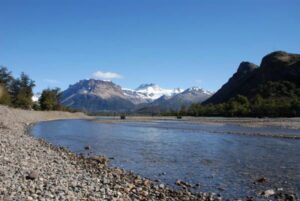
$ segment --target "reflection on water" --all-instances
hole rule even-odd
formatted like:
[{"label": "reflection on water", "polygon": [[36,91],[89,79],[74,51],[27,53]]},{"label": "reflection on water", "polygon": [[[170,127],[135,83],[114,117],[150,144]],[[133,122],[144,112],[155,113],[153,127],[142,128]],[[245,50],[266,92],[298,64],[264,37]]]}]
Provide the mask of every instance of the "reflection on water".
[{"label": "reflection on water", "polygon": [[[248,195],[255,195],[260,192],[272,188],[282,188],[291,190],[299,194],[300,188],[300,140],[253,136],[218,134],[218,132],[243,133],[258,133],[294,135],[300,135],[300,131],[294,130],[270,128],[248,128],[232,125],[193,124],[188,122],[172,121],[139,122],[107,123],[100,123],[84,120],[59,120],[61,121],[44,122],[37,124],[32,131],[36,137],[43,138],[56,145],[64,146],[77,153],[86,153],[84,146],[91,145],[93,154],[104,155],[112,159],[111,165],[133,171],[145,177],[159,180],[175,187],[174,183],[178,179],[199,185],[194,191],[208,191],[220,193],[226,197],[244,197]],[[269,182],[262,184],[254,184],[255,180],[265,176]]]}]

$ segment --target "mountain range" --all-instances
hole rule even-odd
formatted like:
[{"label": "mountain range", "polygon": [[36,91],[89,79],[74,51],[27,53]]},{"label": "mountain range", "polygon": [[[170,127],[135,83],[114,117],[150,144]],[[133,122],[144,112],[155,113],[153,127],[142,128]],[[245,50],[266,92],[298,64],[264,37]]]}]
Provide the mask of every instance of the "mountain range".
[{"label": "mountain range", "polygon": [[211,92],[195,87],[184,90],[179,88],[173,89],[164,89],[155,84],[143,84],[135,89],[131,89],[123,88],[110,81],[97,80],[94,79],[82,80],[74,84],[69,86],[70,87],[61,93],[61,103],[65,106],[75,109],[88,112],[142,112],[144,113],[149,112],[154,113],[179,110],[183,106],[187,107],[193,103],[200,103],[208,99],[212,94]]},{"label": "mountain range", "polygon": [[[123,112],[146,113],[156,113],[178,111],[183,107],[188,108],[191,104],[198,103],[202,103],[203,105],[225,103],[239,95],[245,96],[251,101],[260,96],[265,99],[279,99],[299,97],[300,91],[300,54],[294,54],[281,51],[277,51],[269,54],[264,57],[259,65],[246,61],[241,62],[237,70],[229,80],[215,93],[196,87],[192,87],[184,90],[179,88],[171,89],[164,89],[153,83],[141,85],[135,89],[124,88],[110,81],[96,80],[97,79],[82,80],[70,86],[66,90],[61,93],[60,100],[61,104],[70,108],[83,111],[96,113],[101,112]],[[40,94],[36,94],[32,99],[36,102]]]}]

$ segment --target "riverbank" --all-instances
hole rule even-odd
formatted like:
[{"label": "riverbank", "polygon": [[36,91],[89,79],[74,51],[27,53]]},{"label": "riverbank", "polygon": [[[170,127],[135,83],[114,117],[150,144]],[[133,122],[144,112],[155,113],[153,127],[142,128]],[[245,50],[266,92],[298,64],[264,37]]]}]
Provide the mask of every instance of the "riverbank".
[{"label": "riverbank", "polygon": [[215,195],[207,193],[193,194],[186,190],[178,191],[171,190],[163,184],[151,181],[124,170],[115,168],[111,168],[106,165],[107,161],[104,157],[88,158],[79,157],[65,149],[52,146],[45,142],[35,139],[26,133],[29,125],[39,121],[45,121],[59,119],[67,119],[90,118],[81,113],[49,112],[38,112],[21,110],[0,106],[0,200],[10,201],[11,200],[117,200],[219,200],[222,198]]},{"label": "riverbank", "polygon": [[[41,121],[46,121],[60,119],[90,119],[82,113],[44,112],[26,111],[0,106],[0,200],[8,201],[13,200],[121,200],[222,200],[221,196],[216,195],[212,193],[202,193],[194,194],[189,191],[190,185],[184,182],[177,182],[182,190],[178,191],[170,189],[158,181],[157,182],[146,179],[124,170],[117,168],[111,168],[107,166],[107,159],[103,157],[85,158],[77,156],[65,149],[53,146],[43,141],[34,138],[26,133],[31,124]],[[279,189],[270,191],[266,191],[264,195],[258,195],[258,197],[269,199],[282,200],[297,200],[293,194],[287,195]],[[255,198],[249,200],[256,200]]]}]

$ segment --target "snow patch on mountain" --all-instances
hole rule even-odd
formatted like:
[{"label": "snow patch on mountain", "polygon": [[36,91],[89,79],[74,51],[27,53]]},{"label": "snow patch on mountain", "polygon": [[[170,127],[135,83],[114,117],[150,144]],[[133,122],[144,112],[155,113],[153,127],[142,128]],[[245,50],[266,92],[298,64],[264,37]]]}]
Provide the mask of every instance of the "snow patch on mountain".
[{"label": "snow patch on mountain", "polygon": [[204,94],[211,95],[214,93],[212,92],[199,87],[193,86],[195,87],[191,87],[185,90],[183,93],[188,92],[202,92]]},{"label": "snow patch on mountain", "polygon": [[183,93],[181,92],[185,91],[179,88],[171,89],[166,89],[162,88],[155,84],[151,83],[152,84],[143,84],[139,86],[136,90],[134,90],[141,98],[151,100],[155,100],[163,96],[172,96],[179,93]]}]

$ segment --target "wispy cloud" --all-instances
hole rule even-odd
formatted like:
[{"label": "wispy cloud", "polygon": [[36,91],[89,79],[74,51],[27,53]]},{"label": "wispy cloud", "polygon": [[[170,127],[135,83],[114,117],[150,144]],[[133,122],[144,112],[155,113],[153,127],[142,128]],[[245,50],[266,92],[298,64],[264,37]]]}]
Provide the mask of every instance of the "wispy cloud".
[{"label": "wispy cloud", "polygon": [[108,72],[98,71],[92,74],[92,78],[95,79],[106,80],[119,79],[123,78],[123,76],[117,73],[112,72]]},{"label": "wispy cloud", "polygon": [[60,84],[60,81],[53,79],[44,79],[44,82],[46,82],[50,84]]}]

